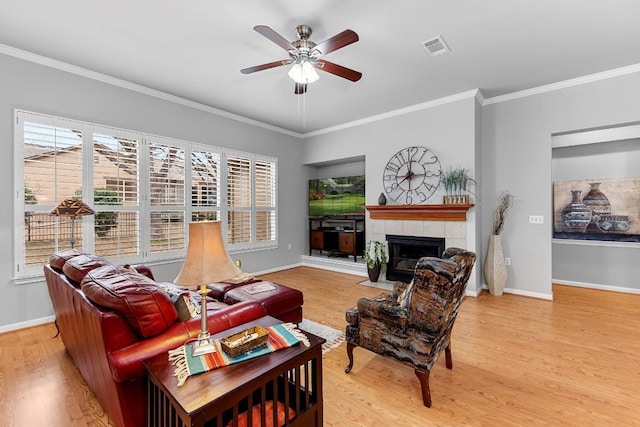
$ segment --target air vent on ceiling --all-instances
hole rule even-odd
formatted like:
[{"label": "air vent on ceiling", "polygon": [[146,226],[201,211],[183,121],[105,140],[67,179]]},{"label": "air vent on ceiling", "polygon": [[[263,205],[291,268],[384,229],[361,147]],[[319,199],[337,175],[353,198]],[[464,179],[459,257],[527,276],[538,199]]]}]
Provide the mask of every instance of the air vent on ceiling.
[{"label": "air vent on ceiling", "polygon": [[426,49],[430,56],[439,56],[450,52],[449,48],[442,37],[443,36],[438,36],[431,39],[422,42],[422,46]]}]

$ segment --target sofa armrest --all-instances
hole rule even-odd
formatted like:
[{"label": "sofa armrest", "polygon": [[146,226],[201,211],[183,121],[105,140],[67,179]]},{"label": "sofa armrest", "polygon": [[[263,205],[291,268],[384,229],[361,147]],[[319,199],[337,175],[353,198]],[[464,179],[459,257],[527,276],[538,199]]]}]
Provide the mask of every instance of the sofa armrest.
[{"label": "sofa armrest", "polygon": [[401,308],[400,304],[391,295],[385,293],[373,298],[360,298],[357,303],[357,308],[361,318],[371,317],[391,326],[404,329],[408,322],[407,310]]},{"label": "sofa armrest", "polygon": [[151,269],[148,265],[144,264],[135,264],[131,266],[139,273],[153,280],[155,280],[153,273]]},{"label": "sofa armrest", "polygon": [[[200,330],[200,318],[194,318],[184,322],[177,322],[162,334],[133,344],[108,354],[110,367],[113,378],[118,382],[122,382],[142,377],[147,374],[142,363],[145,360],[183,345],[186,341],[197,337]],[[207,320],[209,333],[215,334],[250,321],[266,316],[266,311],[258,302],[248,301],[230,306],[224,309],[209,313]]]}]

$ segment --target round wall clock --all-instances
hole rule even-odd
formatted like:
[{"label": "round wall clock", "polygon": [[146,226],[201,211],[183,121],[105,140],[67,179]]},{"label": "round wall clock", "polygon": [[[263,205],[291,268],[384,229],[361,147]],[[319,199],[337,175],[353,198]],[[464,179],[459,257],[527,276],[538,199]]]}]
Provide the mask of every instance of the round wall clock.
[{"label": "round wall clock", "polygon": [[384,170],[383,183],[385,191],[390,198],[399,204],[419,204],[424,202],[432,196],[438,187],[441,179],[441,166],[438,157],[426,147],[413,146],[402,149],[391,157]]}]

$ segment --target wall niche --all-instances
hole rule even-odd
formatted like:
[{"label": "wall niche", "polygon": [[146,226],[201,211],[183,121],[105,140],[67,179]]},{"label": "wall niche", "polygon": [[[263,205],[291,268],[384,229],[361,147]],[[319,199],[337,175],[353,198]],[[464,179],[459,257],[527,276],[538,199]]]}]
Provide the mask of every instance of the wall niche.
[{"label": "wall niche", "polygon": [[553,216],[552,279],[557,283],[620,291],[640,292],[640,286],[634,278],[640,274],[640,268],[636,260],[640,246],[640,123],[632,123],[608,127],[555,134],[551,138],[552,152],[552,180],[554,184]]}]

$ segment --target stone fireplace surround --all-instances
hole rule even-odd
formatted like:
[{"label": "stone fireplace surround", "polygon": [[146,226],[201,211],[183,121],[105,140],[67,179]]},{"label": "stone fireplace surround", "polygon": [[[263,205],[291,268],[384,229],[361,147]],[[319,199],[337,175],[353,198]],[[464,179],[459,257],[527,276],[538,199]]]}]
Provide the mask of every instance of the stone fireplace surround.
[{"label": "stone fireplace surround", "polygon": [[[428,204],[426,205],[366,205],[366,242],[372,240],[385,241],[387,235],[391,235],[445,238],[445,247],[456,247],[476,251],[476,216],[474,212],[468,212],[474,204],[448,205]],[[366,266],[363,262],[356,262],[324,257],[302,255],[303,266],[305,265],[367,277]],[[467,294],[475,297],[482,288],[478,270],[475,266],[468,285]],[[382,273],[379,282],[383,284],[392,283],[386,280],[386,275]]]},{"label": "stone fireplace surround", "polygon": [[416,264],[421,257],[436,257],[441,258],[445,248],[445,238],[433,237],[394,235],[386,235],[386,240],[388,244],[388,262],[386,272],[386,279],[393,281],[402,281],[406,283],[410,282],[414,275]]},{"label": "stone fireplace surround", "polygon": [[367,219],[367,228],[368,240],[372,240],[385,241],[386,235],[396,235],[445,238],[445,247],[454,247],[466,248],[467,244],[467,226],[465,221],[433,221],[411,220],[375,220]]},{"label": "stone fireplace surround", "polygon": [[420,237],[437,237],[445,239],[445,248],[450,247],[454,247],[467,248],[467,223],[463,221],[402,220],[373,220],[368,217],[366,227],[369,240],[385,241],[387,235],[417,236]]}]

